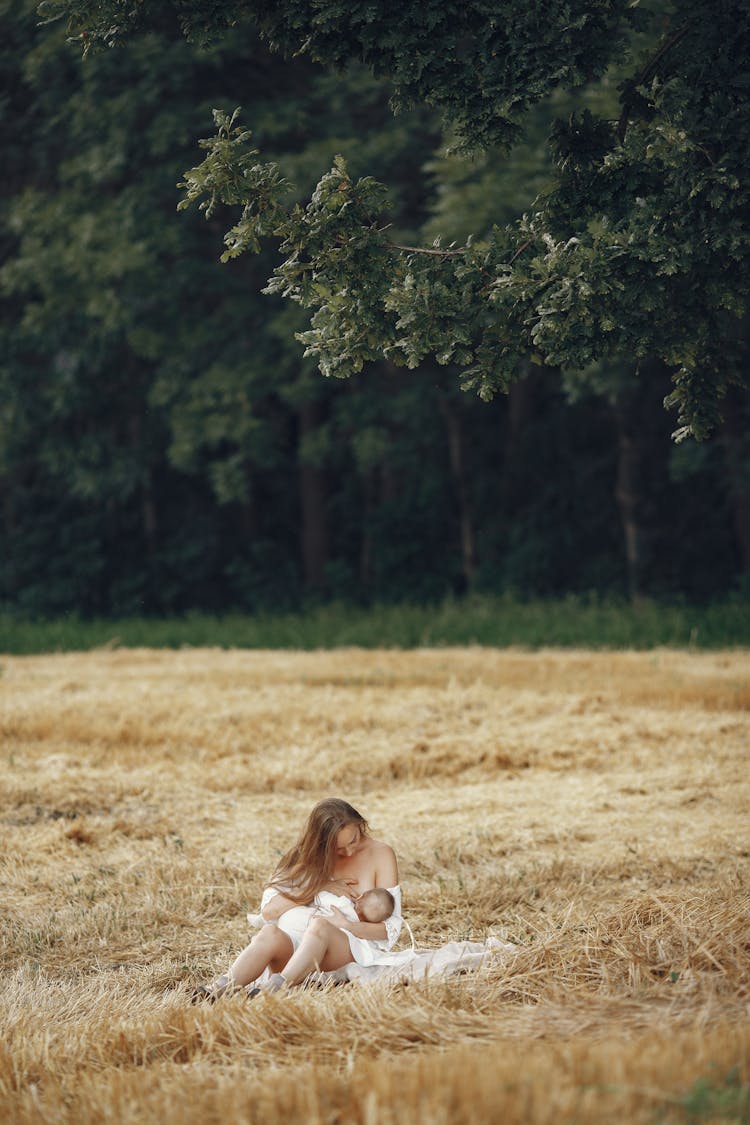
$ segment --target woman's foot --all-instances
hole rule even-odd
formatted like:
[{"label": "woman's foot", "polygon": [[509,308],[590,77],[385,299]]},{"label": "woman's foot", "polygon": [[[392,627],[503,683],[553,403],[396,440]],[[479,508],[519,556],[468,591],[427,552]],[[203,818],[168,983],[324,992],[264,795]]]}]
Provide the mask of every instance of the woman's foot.
[{"label": "woman's foot", "polygon": [[289,987],[286,978],[280,973],[276,973],[271,975],[265,983],[260,986],[262,991],[273,993],[280,991]]},{"label": "woman's foot", "polygon": [[223,974],[209,985],[201,985],[194,990],[191,997],[192,1002],[195,1003],[202,1001],[213,1003],[234,989],[234,984],[230,976]]}]

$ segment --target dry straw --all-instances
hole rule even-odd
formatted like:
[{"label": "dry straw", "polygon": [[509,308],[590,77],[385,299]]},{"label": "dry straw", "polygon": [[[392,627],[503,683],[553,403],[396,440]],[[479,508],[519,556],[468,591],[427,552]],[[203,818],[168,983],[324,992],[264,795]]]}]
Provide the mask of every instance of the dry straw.
[{"label": "dry straw", "polygon": [[[6,659],[0,685],[1,792],[0,1103],[4,1122],[143,1122],[296,1121],[399,1125],[494,1121],[549,1122],[744,1120],[750,1118],[750,770],[750,656],[746,653],[526,653],[467,649],[417,652],[272,653],[107,651],[94,654]],[[243,914],[256,904],[264,879],[315,800],[334,792],[351,799],[398,852],[407,913],[420,945],[495,934],[519,947],[475,973],[418,984],[309,990],[251,1001],[240,995],[210,1008],[189,1004],[190,987],[220,969],[247,938]]]}]

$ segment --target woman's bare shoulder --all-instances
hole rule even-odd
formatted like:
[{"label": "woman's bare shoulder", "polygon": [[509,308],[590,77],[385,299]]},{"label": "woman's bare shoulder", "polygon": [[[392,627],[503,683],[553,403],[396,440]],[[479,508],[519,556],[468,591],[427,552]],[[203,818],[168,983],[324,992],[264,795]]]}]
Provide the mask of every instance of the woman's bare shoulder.
[{"label": "woman's bare shoulder", "polygon": [[381,841],[372,838],[368,838],[367,843],[368,849],[373,856],[388,855],[395,856],[395,852],[391,846]]},{"label": "woman's bare shoulder", "polygon": [[370,840],[370,853],[374,862],[375,867],[378,877],[389,885],[395,885],[398,878],[398,872],[396,856],[393,848],[389,845],[377,840]]}]

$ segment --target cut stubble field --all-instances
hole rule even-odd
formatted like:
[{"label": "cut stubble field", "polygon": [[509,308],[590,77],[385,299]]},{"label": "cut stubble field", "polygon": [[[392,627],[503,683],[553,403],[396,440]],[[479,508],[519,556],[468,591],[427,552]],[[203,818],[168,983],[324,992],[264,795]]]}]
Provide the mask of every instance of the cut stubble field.
[{"label": "cut stubble field", "polygon": [[[80,654],[1,658],[0,928],[0,1116],[10,1122],[292,1122],[406,1125],[470,1122],[741,1121],[750,1113],[750,652],[445,650],[292,652],[109,650]],[[341,795],[365,813],[376,837],[392,843],[399,857],[405,912],[420,946],[493,935],[518,946],[475,972],[416,984],[358,985],[192,1006],[191,987],[222,969],[249,937],[244,917],[315,800]]]}]

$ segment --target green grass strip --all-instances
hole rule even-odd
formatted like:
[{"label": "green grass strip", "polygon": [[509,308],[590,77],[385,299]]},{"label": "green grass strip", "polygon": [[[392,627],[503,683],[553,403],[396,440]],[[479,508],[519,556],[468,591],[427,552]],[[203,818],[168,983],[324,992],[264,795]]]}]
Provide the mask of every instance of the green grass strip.
[{"label": "green grass strip", "polygon": [[571,596],[560,600],[525,602],[507,597],[478,596],[447,600],[436,606],[390,605],[365,609],[339,604],[321,605],[299,613],[212,616],[198,613],[172,618],[82,619],[72,616],[46,621],[23,620],[6,613],[0,617],[0,653],[21,654],[90,650],[103,646],[165,648],[204,646],[227,648],[312,649],[349,646],[405,648],[465,645],[614,649],[668,647],[707,649],[750,645],[750,599],[735,598],[707,606],[671,605],[649,602],[638,605]]}]

